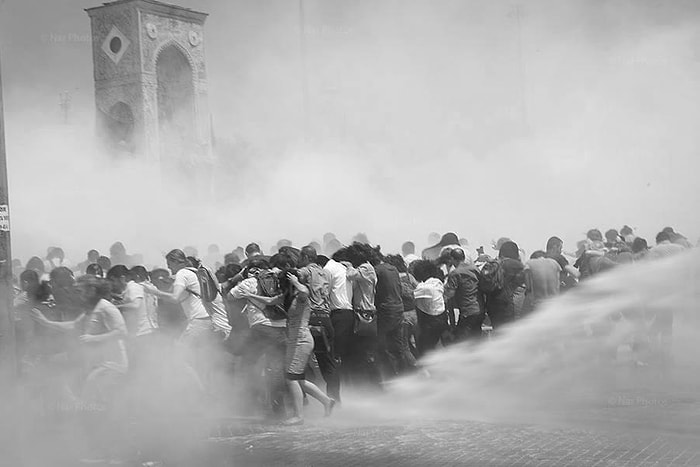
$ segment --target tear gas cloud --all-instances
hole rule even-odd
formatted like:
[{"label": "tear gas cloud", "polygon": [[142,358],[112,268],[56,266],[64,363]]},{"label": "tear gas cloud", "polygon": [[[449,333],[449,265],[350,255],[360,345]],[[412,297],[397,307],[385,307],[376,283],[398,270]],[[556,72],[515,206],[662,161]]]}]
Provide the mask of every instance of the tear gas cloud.
[{"label": "tear gas cloud", "polygon": [[[220,244],[223,252],[257,239],[266,249],[284,236],[301,245],[331,230],[345,243],[360,230],[389,252],[409,238],[426,247],[428,231],[456,231],[475,247],[502,236],[512,237],[530,251],[541,248],[549,235],[560,235],[570,247],[589,228],[618,228],[626,222],[650,240],[661,227],[671,224],[694,241],[700,233],[696,179],[700,90],[698,86],[700,5],[690,1],[591,2],[587,1],[484,2],[304,1],[305,68],[301,59],[299,3],[280,1],[259,2],[200,0],[176,3],[210,13],[205,29],[210,102],[220,167],[229,174],[215,201],[184,183],[174,191],[164,190],[156,169],[140,160],[103,155],[95,142],[92,61],[89,20],[82,9],[102,3],[95,1],[6,0],[0,7],[0,28],[14,255],[24,260],[52,245],[62,246],[73,261],[80,261],[90,247],[104,251],[117,239],[155,264],[171,246]],[[71,99],[67,123],[59,107],[59,93],[69,90]],[[308,97],[304,113],[302,70],[306,69]]]}]

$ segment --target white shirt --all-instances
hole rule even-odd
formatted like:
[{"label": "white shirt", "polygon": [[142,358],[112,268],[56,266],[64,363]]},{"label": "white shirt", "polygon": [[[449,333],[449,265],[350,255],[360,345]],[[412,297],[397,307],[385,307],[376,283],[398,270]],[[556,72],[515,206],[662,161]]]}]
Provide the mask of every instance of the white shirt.
[{"label": "white shirt", "polygon": [[346,267],[332,259],[331,258],[323,268],[328,273],[329,285],[329,304],[331,310],[351,310],[352,306],[348,296],[347,277]]},{"label": "white shirt", "polygon": [[217,328],[223,331],[228,335],[232,329],[228,321],[228,317],[222,296],[218,293],[211,303],[209,307],[211,311],[211,316],[213,325]]},{"label": "white shirt", "polygon": [[445,305],[443,296],[444,292],[444,284],[438,278],[430,278],[423,282],[418,283],[414,291],[414,295],[416,307],[426,314],[433,316],[439,315],[445,311]]},{"label": "white shirt", "polygon": [[[88,335],[101,335],[118,329],[124,337],[128,333],[123,316],[115,305],[101,298],[91,313],[83,316],[80,325],[84,333]],[[109,341],[84,345],[84,355],[87,366],[91,368],[100,365],[106,365],[115,370],[125,372],[128,367],[128,359],[124,340],[120,337]]]},{"label": "white shirt", "polygon": [[[256,306],[254,302],[248,300],[243,310],[248,319],[249,325],[251,327],[255,325],[262,325],[274,327],[286,327],[286,320],[271,320],[265,316],[262,310]],[[257,279],[253,276],[242,281],[231,290],[230,295],[235,299],[242,299],[245,291],[250,294],[259,295]]]},{"label": "white shirt", "polygon": [[420,257],[412,253],[403,257],[406,266],[408,266],[413,262],[421,259]]},{"label": "white shirt", "polygon": [[143,287],[139,284],[133,281],[129,281],[124,292],[124,304],[138,302],[138,308],[121,309],[124,317],[129,335],[134,336],[142,336],[152,333],[157,327],[155,313],[149,312],[149,308],[144,291]]},{"label": "white shirt", "polygon": [[189,269],[184,268],[175,273],[174,287],[181,286],[185,288],[184,297],[180,302],[186,317],[189,320],[205,318],[209,318],[209,315],[201,300],[198,296],[186,291],[189,290],[201,296],[201,292],[197,275]]}]

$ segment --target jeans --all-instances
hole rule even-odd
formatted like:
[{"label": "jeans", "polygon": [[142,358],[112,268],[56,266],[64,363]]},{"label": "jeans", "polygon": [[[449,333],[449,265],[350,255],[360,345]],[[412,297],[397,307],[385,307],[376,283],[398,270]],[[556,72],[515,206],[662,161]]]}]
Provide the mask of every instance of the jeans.
[{"label": "jeans", "polygon": [[494,331],[511,322],[515,319],[515,308],[513,300],[502,296],[496,296],[487,301],[486,308],[490,321]]},{"label": "jeans", "polygon": [[437,316],[429,315],[417,309],[417,317],[419,333],[417,342],[419,354],[421,357],[427,352],[434,350],[445,332],[449,329],[447,311]]},{"label": "jeans", "polygon": [[460,316],[455,329],[455,338],[457,341],[472,340],[477,340],[481,338],[482,332],[481,327],[485,318],[484,312],[477,315],[467,315],[467,316],[460,314]]},{"label": "jeans", "polygon": [[378,334],[379,354],[381,355],[382,367],[384,374],[384,378],[396,376],[408,370],[415,368],[416,364],[415,358],[410,351],[407,343],[403,325],[403,312],[396,316],[392,316],[378,322]]},{"label": "jeans", "polygon": [[417,347],[420,336],[419,337],[420,332],[417,321],[417,310],[411,310],[409,311],[404,311],[403,318],[403,324],[404,336],[407,345],[412,354],[417,358],[419,354]]},{"label": "jeans", "polygon": [[335,356],[341,363],[347,359],[349,355],[354,337],[354,321],[355,319],[353,310],[332,310],[330,315],[334,333],[334,346]]}]

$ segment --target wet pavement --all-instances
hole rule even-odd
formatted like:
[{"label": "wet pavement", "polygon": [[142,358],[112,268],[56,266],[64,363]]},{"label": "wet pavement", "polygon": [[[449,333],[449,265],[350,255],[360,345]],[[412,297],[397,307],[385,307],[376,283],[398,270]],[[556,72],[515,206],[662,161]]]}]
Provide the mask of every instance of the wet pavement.
[{"label": "wet pavement", "polygon": [[256,432],[242,432],[239,426],[222,427],[219,433],[207,441],[210,447],[206,457],[207,465],[218,466],[247,465],[264,466],[279,465],[308,466],[324,465],[343,466],[366,465],[403,466],[445,465],[466,466],[695,466],[700,465],[700,444],[697,437],[632,430],[617,431],[564,428],[463,421],[428,422],[405,425],[393,425],[344,427],[309,421],[308,425],[300,428],[262,428]]},{"label": "wet pavement", "polygon": [[[158,465],[183,467],[200,466],[349,466],[362,465],[407,466],[446,465],[482,467],[503,466],[700,466],[700,399],[691,394],[671,396],[662,392],[625,391],[611,393],[598,404],[586,404],[537,421],[516,420],[451,420],[412,422],[363,420],[361,412],[345,405],[329,419],[323,418],[319,407],[313,404],[307,408],[308,415],[304,426],[287,427],[253,418],[191,419],[169,419],[129,424],[123,434],[124,446],[119,457],[126,466]],[[31,449],[25,449],[19,461],[5,462],[0,465],[36,467],[88,465],[80,462],[79,440],[84,432],[69,416],[62,423],[49,427],[39,436],[31,439]],[[106,458],[104,462],[89,465],[110,465]]]}]

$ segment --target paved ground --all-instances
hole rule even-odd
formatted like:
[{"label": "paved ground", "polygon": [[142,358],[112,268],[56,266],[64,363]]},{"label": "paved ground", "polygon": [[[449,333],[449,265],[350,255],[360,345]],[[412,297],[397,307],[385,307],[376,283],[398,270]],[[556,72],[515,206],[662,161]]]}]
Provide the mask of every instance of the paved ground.
[{"label": "paved ground", "polygon": [[[158,447],[156,451],[167,452],[166,456],[153,455],[154,451],[139,453],[138,449],[130,450],[131,462],[124,464],[137,466],[148,460],[157,460],[168,466],[316,466],[325,465],[342,466],[361,465],[416,466],[436,465],[497,466],[700,466],[700,440],[698,436],[659,432],[655,430],[614,430],[462,421],[427,422],[410,424],[350,425],[313,418],[303,427],[284,427],[245,420],[230,420],[213,423],[214,428],[191,424],[187,434],[180,437],[171,437]],[[24,466],[79,466],[77,451],[37,445],[35,452],[24,452]]]},{"label": "paved ground", "polygon": [[[579,406],[551,411],[546,418],[530,419],[522,416],[488,421],[465,420],[406,422],[393,421],[371,422],[364,419],[351,407],[343,407],[330,419],[322,419],[319,406],[311,405],[306,425],[299,427],[285,427],[248,418],[158,420],[148,427],[141,423],[129,424],[123,432],[125,466],[140,466],[147,461],[159,461],[164,466],[175,467],[210,466],[345,466],[364,465],[409,466],[448,465],[481,467],[504,466],[700,466],[700,397],[694,387],[684,393],[677,391],[672,395],[659,391],[630,390],[611,392],[604,399],[590,400],[584,398]],[[75,467],[81,455],[79,445],[85,431],[69,414],[59,420],[26,430],[20,458],[12,460],[3,455],[0,465],[34,467],[56,466]]]},{"label": "paved ground", "polygon": [[244,432],[236,425],[221,428],[208,442],[210,447],[206,458],[208,465],[217,466],[241,465],[285,465],[304,466],[327,465],[339,466],[362,465],[413,466],[440,465],[485,466],[700,466],[700,445],[698,437],[656,433],[650,430],[595,430],[463,421],[417,423],[419,424],[345,427],[325,424],[321,421],[313,421],[303,428],[262,428],[256,432]]}]

